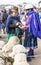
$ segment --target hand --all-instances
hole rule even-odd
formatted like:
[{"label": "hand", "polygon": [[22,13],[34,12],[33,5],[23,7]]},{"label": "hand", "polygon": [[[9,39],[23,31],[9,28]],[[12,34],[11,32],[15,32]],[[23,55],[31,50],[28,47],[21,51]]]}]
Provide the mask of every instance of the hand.
[{"label": "hand", "polygon": [[20,29],[24,30],[24,26],[19,26]]}]

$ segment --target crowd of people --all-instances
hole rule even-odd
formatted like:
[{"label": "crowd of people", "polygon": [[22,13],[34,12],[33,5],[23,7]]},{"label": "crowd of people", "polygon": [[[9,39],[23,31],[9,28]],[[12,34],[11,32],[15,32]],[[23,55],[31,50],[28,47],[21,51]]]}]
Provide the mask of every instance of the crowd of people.
[{"label": "crowd of people", "polygon": [[[41,25],[40,20],[41,16],[40,15],[37,11],[37,10],[34,9],[32,4],[27,4],[24,9],[24,12],[20,14],[22,15],[20,17],[18,10],[18,7],[14,6],[12,8],[8,14],[6,11],[7,10],[1,11],[0,12],[0,32],[2,28],[3,30],[4,35],[6,33],[7,34],[7,38],[8,40],[13,36],[17,36],[20,40],[20,44],[22,44],[22,36],[24,36],[24,46],[28,51],[29,49],[27,56],[27,61],[31,61],[32,58],[35,58],[33,57],[28,57],[30,56],[34,56],[34,49],[38,47],[37,42],[37,37],[40,38],[41,38]],[[41,13],[41,12],[40,11],[40,13]],[[22,16],[22,19],[21,17]],[[40,17],[40,18],[39,19],[39,17]],[[21,18],[21,19],[20,20],[20,18]],[[25,33],[25,34],[24,35],[24,33]]]}]

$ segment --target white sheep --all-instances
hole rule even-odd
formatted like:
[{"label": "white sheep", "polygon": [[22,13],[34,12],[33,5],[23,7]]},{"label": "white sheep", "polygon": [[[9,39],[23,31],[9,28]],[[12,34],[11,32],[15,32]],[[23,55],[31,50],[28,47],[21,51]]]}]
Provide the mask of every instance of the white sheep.
[{"label": "white sheep", "polygon": [[26,54],[22,53],[17,53],[19,54],[16,54],[14,58],[14,62],[13,65],[17,65],[15,64],[20,65],[29,65],[26,59]]},{"label": "white sheep", "polygon": [[7,44],[2,48],[2,52],[5,52],[6,53],[11,51],[15,44],[16,45],[20,43],[20,42],[19,38],[16,36],[12,36],[9,40]]},{"label": "white sheep", "polygon": [[[0,40],[0,65],[5,65],[5,64],[2,53],[2,48],[5,44],[6,43],[2,40]],[[2,58],[1,59],[1,57],[2,57]]]},{"label": "white sheep", "polygon": [[19,45],[15,45],[13,48],[13,52],[10,54],[8,55],[13,58],[14,58],[14,56],[18,53],[26,53],[27,51],[27,49],[22,45],[18,44]]}]

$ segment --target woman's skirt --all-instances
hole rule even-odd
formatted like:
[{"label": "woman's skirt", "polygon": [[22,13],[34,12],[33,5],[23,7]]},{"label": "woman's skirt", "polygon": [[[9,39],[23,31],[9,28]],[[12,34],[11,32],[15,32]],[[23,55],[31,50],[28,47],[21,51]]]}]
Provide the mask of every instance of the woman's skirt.
[{"label": "woman's skirt", "polygon": [[[17,27],[14,34],[10,33],[12,34],[8,33],[7,36],[7,40],[11,39],[10,38],[10,37],[15,36],[17,36],[19,31]],[[22,46],[22,38],[20,38],[20,43]]]},{"label": "woman's skirt", "polygon": [[31,32],[25,31],[25,34],[24,45],[26,48],[37,48],[37,39]]}]

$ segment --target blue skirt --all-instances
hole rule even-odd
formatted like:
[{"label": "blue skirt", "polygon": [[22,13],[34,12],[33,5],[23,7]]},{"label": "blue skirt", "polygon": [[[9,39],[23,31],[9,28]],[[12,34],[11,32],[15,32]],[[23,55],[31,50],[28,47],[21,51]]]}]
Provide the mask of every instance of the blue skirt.
[{"label": "blue skirt", "polygon": [[24,45],[27,49],[27,47],[30,48],[37,48],[37,39],[30,31],[29,33],[26,29],[25,34]]}]

